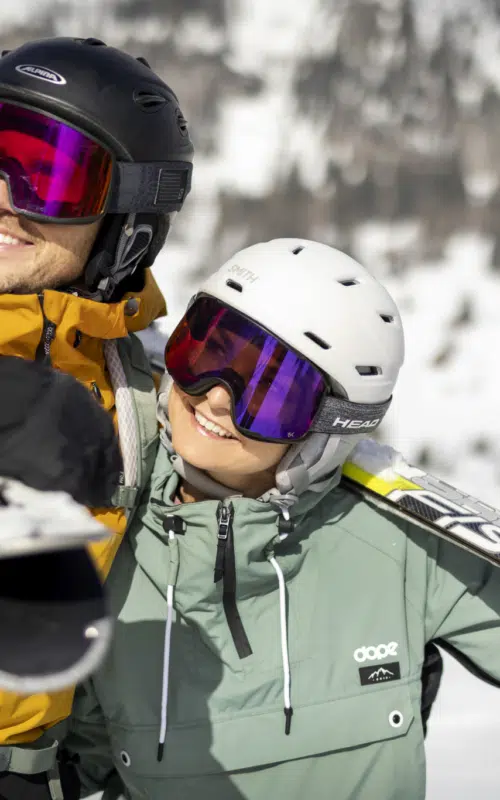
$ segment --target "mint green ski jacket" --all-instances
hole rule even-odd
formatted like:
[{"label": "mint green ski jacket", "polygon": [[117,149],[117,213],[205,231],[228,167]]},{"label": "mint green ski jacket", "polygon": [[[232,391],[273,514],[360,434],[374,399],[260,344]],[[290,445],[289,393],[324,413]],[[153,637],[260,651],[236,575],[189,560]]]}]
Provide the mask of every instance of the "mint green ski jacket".
[{"label": "mint green ski jacket", "polygon": [[162,447],[158,456],[149,493],[115,561],[107,584],[117,628],[108,658],[93,679],[78,689],[66,747],[80,756],[80,775],[86,794],[107,787],[106,799],[123,795],[133,800],[423,800],[425,793],[425,753],[420,711],[422,663],[425,643],[440,638],[493,680],[500,682],[500,570],[401,519],[384,512],[340,486],[318,494],[306,493],[292,510],[293,531],[270,503],[244,498],[175,505],[173,499],[179,479]]}]

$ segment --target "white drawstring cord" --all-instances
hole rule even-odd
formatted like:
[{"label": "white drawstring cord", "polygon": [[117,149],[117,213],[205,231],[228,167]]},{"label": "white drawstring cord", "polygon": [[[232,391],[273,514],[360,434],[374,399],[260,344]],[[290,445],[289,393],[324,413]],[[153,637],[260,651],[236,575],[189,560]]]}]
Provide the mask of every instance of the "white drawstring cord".
[{"label": "white drawstring cord", "polygon": [[274,556],[270,555],[268,559],[275,571],[278,579],[279,587],[280,622],[282,660],[283,675],[284,711],[286,720],[285,727],[285,734],[289,736],[291,725],[291,719],[293,714],[293,710],[291,704],[291,678],[288,647],[287,623],[286,610],[286,591],[285,582],[282,570]]},{"label": "white drawstring cord", "polygon": [[[165,628],[163,664],[162,685],[161,714],[161,722],[157,758],[158,762],[162,760],[167,729],[168,707],[169,677],[171,642],[171,635],[173,615],[173,607],[174,585],[170,583],[167,587],[167,616]],[[170,542],[176,538],[173,530],[168,531]]]}]

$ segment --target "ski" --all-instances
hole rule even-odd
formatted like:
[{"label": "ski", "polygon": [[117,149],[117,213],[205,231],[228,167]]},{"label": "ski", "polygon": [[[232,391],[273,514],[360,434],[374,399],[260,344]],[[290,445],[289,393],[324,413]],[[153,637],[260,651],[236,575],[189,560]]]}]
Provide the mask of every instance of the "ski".
[{"label": "ski", "polygon": [[391,448],[368,439],[360,441],[343,468],[342,483],[382,508],[390,511],[402,518],[409,519],[423,528],[457,545],[495,565],[500,567],[500,511],[441,480],[408,463],[401,454]]}]

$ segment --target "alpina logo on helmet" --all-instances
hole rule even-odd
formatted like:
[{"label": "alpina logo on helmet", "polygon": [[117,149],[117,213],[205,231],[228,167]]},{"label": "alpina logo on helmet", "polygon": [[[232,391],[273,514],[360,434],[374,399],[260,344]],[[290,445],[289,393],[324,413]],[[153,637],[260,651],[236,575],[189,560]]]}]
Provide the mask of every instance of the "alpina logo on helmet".
[{"label": "alpina logo on helmet", "polygon": [[66,80],[63,76],[56,72],[40,66],[34,65],[23,65],[25,64],[15,66],[16,71],[34,78],[40,79],[53,84],[60,85],[66,84]]}]

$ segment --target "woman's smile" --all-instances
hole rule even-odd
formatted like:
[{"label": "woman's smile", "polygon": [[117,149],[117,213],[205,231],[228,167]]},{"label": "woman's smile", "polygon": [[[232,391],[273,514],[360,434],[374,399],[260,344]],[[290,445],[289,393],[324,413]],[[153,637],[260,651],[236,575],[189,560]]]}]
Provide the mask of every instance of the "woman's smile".
[{"label": "woman's smile", "polygon": [[212,439],[229,441],[230,440],[235,441],[236,437],[231,434],[227,429],[210,419],[203,414],[196,408],[192,407],[192,420],[197,430],[201,435],[206,436]]}]

